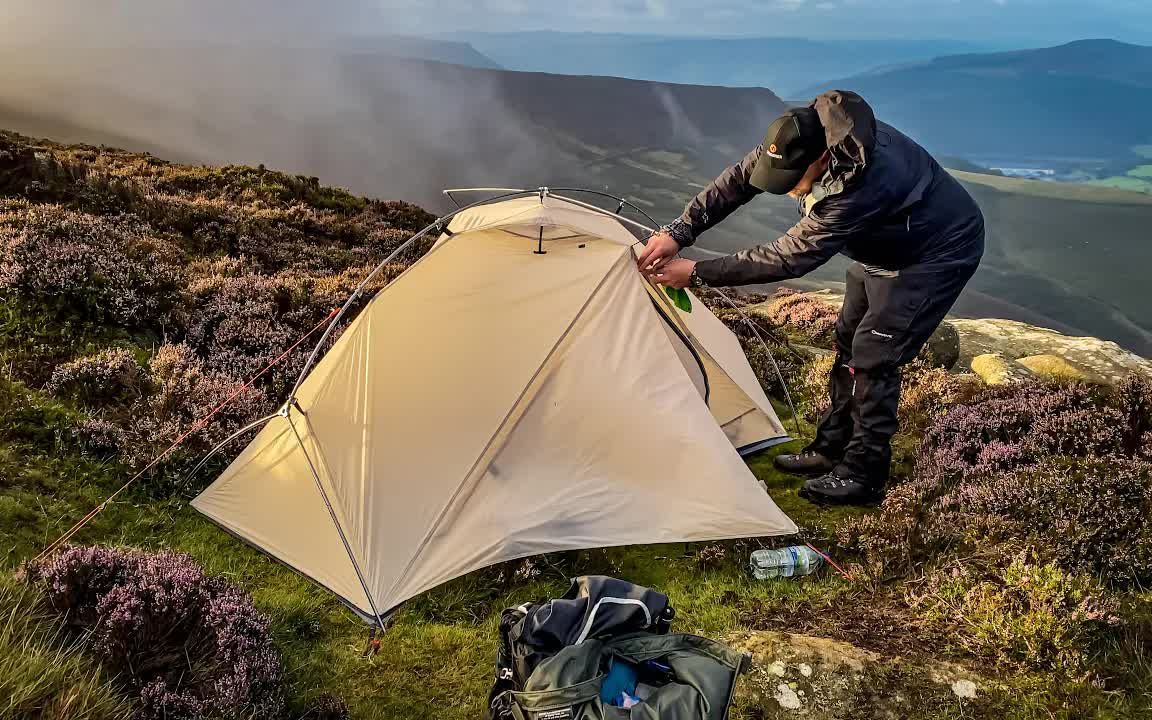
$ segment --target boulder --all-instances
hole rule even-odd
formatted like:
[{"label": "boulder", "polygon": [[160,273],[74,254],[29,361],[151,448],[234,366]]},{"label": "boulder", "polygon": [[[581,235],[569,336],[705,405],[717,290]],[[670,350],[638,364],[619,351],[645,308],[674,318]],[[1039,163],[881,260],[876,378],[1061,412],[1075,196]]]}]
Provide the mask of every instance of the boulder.
[{"label": "boulder", "polygon": [[883,656],[847,643],[810,636],[768,631],[738,633],[725,639],[730,645],[751,655],[752,664],[747,676],[738,682],[735,701],[736,715],[771,720],[802,717],[814,720],[847,720],[851,718],[904,718],[935,717],[940,707],[957,708],[963,717],[987,709],[983,706],[1001,693],[1000,689],[980,676],[958,665],[934,662],[923,664]]},{"label": "boulder", "polygon": [[996,386],[1014,384],[1028,381],[1034,377],[1032,373],[1027,368],[1011,362],[996,353],[986,353],[972,359],[970,367],[986,384]]},{"label": "boulder", "polygon": [[960,335],[960,364],[969,366],[977,356],[993,353],[1011,361],[1042,355],[1059,357],[1092,379],[1109,384],[1115,384],[1135,371],[1152,375],[1152,362],[1126,350],[1113,342],[1091,337],[1076,337],[1015,321],[996,319],[955,319],[951,321]]},{"label": "boulder", "polygon": [[1018,359],[1016,363],[1026,368],[1037,376],[1051,380],[1090,381],[1095,379],[1092,373],[1086,372],[1059,356],[1051,354],[1041,354]]},{"label": "boulder", "polygon": [[929,339],[919,356],[931,366],[951,370],[956,364],[960,356],[960,337],[958,331],[951,321],[944,320]]}]

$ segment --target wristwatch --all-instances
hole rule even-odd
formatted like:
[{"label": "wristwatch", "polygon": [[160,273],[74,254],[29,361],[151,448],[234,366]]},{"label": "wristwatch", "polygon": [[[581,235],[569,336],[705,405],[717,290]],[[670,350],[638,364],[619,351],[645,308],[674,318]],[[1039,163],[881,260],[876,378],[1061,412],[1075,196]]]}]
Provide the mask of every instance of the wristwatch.
[{"label": "wristwatch", "polygon": [[705,282],[700,278],[694,265],[689,278],[689,287],[694,288],[701,288],[706,286]]}]

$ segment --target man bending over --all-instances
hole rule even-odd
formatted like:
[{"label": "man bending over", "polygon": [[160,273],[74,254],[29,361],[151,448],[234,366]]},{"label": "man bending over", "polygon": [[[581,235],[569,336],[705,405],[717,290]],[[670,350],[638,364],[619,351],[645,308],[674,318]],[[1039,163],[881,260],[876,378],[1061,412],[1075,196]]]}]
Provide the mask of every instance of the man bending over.
[{"label": "man bending over", "polygon": [[[845,300],[836,325],[836,362],[829,381],[831,404],[820,420],[815,440],[801,453],[776,457],[777,466],[788,472],[812,475],[800,492],[807,499],[820,503],[867,504],[879,499],[888,480],[892,437],[896,433],[901,368],[915,357],[948,312],[979,265],[984,246],[984,218],[972,197],[921,146],[889,125],[877,121],[870,106],[854,92],[832,91],[819,96],[809,107],[788,110],[771,125],[763,143],[723,173],[691,201],[681,216],[651,237],[639,259],[641,269],[663,285],[678,288],[703,285],[724,286],[771,283],[804,276],[840,252],[854,261],[847,271]],[[798,200],[800,219],[788,232],[771,243],[702,262],[679,258],[678,252],[761,192],[792,196]]]}]

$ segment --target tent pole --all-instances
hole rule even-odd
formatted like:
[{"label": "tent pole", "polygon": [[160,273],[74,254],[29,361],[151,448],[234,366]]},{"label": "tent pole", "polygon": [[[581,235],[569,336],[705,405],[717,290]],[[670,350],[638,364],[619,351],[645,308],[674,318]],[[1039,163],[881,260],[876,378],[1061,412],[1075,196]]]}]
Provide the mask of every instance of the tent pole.
[{"label": "tent pole", "polygon": [[315,466],[291,417],[291,406],[286,406],[284,415],[290,426],[307,461],[315,482],[352,565],[381,632],[385,630],[385,620],[379,611],[362,571],[358,563],[332,505]]},{"label": "tent pole", "polygon": [[185,487],[205,464],[228,444],[240,436],[268,422],[279,415],[279,412],[256,420],[240,429],[219,443],[208,452],[192,470],[187,473],[184,480],[181,484],[181,490]]}]

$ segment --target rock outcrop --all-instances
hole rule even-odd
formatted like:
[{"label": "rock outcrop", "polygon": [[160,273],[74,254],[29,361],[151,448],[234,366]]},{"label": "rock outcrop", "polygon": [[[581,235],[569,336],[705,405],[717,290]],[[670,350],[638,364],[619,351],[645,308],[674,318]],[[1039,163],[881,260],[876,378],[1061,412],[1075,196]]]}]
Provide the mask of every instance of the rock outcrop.
[{"label": "rock outcrop", "polygon": [[773,720],[804,717],[814,720],[838,720],[852,718],[911,718],[934,717],[938,708],[953,707],[963,716],[981,707],[992,689],[984,679],[960,666],[947,663],[924,664],[897,658],[888,658],[843,642],[808,636],[768,631],[739,633],[725,640],[734,647],[750,654],[753,662],[748,674],[737,686],[736,703],[745,716]]},{"label": "rock outcrop", "polygon": [[1113,342],[1091,337],[1076,337],[1015,321],[996,319],[954,319],[950,322],[956,327],[960,337],[960,367],[969,367],[976,357],[990,353],[999,355],[1008,361],[1024,361],[1020,364],[1039,376],[1081,379],[1114,384],[1135,371],[1152,375],[1152,362],[1126,350]]},{"label": "rock outcrop", "polygon": [[[1005,384],[1037,378],[1114,384],[1136,371],[1152,376],[1152,361],[1124,349],[1114,342],[1091,337],[1077,337],[1016,321],[999,319],[967,319],[948,317],[929,341],[920,356],[931,366],[966,372],[970,369],[990,384]],[[792,325],[791,310],[802,311],[795,324],[801,332],[812,325],[813,308],[822,306],[838,311],[843,304],[844,294],[829,290],[804,292],[787,291],[786,299],[771,298],[748,308],[779,324]]]}]

